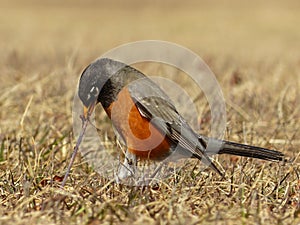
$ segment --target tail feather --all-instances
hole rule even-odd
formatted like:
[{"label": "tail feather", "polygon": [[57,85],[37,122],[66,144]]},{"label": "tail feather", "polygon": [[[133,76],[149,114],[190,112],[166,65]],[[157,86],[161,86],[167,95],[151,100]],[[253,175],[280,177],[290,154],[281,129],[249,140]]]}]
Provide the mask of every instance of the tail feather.
[{"label": "tail feather", "polygon": [[254,146],[241,144],[227,141],[224,141],[224,144],[222,150],[221,148],[218,154],[229,154],[254,158],[262,159],[266,160],[283,161],[284,159],[284,154],[278,151]]},{"label": "tail feather", "polygon": [[[205,145],[207,155],[220,154],[226,154],[255,158],[266,160],[275,161],[284,161],[284,154],[278,151],[249,145],[241,144],[233,142],[221,140],[214,139],[202,136],[199,136],[199,140],[201,144]],[[213,148],[207,147],[209,141],[213,143],[213,145],[211,146],[218,146],[217,148]]]}]

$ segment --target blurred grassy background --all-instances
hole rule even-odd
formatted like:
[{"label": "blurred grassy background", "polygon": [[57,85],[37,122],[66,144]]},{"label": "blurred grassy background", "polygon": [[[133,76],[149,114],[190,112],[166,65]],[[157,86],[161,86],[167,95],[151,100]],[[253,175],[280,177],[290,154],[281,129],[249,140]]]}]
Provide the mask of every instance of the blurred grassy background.
[{"label": "blurred grassy background", "polygon": [[118,186],[100,177],[85,164],[79,162],[74,168],[68,191],[64,198],[57,198],[56,193],[60,191],[56,183],[49,182],[55,175],[60,176],[64,173],[70,152],[73,148],[72,125],[72,100],[81,70],[93,60],[112,48],[124,43],[146,39],[158,39],[177,43],[191,49],[204,59],[218,78],[226,100],[228,113],[228,126],[227,139],[251,143],[282,150],[292,160],[299,153],[299,114],[300,28],[300,2],[295,0],[285,1],[195,1],[112,1],[32,1],[8,1],[0,0],[0,105],[2,109],[0,113],[0,177],[1,199],[0,223],[28,224],[28,222],[39,224],[87,223],[91,224],[144,222],[156,224],[204,223],[236,224],[245,223],[299,223],[299,160],[290,165],[282,165],[237,159],[223,156],[218,159],[231,178],[231,183],[223,182],[211,171],[195,176],[194,171],[184,174],[178,182],[163,184],[159,190],[150,189],[142,190]]}]

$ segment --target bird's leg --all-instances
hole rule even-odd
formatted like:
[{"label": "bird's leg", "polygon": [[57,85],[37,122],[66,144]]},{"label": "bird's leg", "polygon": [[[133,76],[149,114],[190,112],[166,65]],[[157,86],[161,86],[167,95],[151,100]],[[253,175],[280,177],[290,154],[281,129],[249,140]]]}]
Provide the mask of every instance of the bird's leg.
[{"label": "bird's leg", "polygon": [[159,164],[154,171],[150,177],[150,183],[148,184],[151,184],[155,178],[157,174],[162,168],[163,166],[170,162],[170,160],[168,156],[167,158],[160,162]]},{"label": "bird's leg", "polygon": [[137,159],[135,154],[133,154],[127,149],[126,153],[125,154],[125,158],[123,163],[122,164],[121,162],[116,175],[116,182],[119,183],[123,180],[129,177],[135,177],[136,173]]}]

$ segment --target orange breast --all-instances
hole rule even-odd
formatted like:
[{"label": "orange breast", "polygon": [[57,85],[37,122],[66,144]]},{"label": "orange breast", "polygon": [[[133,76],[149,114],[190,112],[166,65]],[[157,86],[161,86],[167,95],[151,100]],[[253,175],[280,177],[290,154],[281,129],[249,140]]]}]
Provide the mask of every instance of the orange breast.
[{"label": "orange breast", "polygon": [[140,113],[133,101],[128,91],[125,87],[118,95],[117,100],[106,109],[105,108],[106,112],[111,119],[115,127],[118,131],[125,139],[128,150],[143,159],[147,159],[160,160],[166,158],[170,153],[170,145],[166,137],[151,124],[148,119],[144,118]]}]

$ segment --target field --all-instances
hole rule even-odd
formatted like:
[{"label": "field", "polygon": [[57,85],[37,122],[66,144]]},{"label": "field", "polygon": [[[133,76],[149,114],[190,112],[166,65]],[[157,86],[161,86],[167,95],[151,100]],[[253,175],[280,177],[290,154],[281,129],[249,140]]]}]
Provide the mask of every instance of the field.
[{"label": "field", "polygon": [[[0,7],[0,105],[2,109],[0,113],[0,224],[166,224],[300,224],[300,180],[299,176],[300,118],[300,5],[298,1],[229,1],[163,1],[70,1],[8,1],[0,0]],[[76,140],[73,134],[72,105],[80,73],[91,61],[118,45],[145,39],[154,39],[173,42],[186,47],[198,54],[209,66],[216,76],[225,97],[227,117],[226,139],[280,150],[286,155],[287,163],[268,162],[222,155],[214,158],[226,172],[227,179],[223,180],[211,169],[200,170],[201,164],[192,159],[180,173],[161,182],[159,186],[143,188],[119,185],[97,173],[78,155],[64,190],[60,189],[60,181],[65,172]],[[209,134],[209,109],[203,97],[197,103],[200,109],[201,133]],[[113,138],[112,130],[106,117],[102,115],[100,124],[101,136]],[[156,74],[160,71],[173,71],[149,66],[143,72]],[[108,143],[111,149],[117,150],[112,143]]]}]

